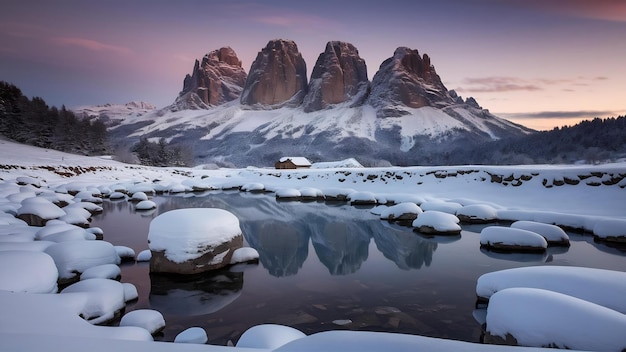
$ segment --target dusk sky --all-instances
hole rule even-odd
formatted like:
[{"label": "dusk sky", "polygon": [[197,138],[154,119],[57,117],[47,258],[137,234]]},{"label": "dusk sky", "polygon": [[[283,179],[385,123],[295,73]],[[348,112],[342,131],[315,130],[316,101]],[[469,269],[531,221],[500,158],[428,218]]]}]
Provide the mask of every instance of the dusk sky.
[{"label": "dusk sky", "polygon": [[473,96],[485,108],[497,115],[536,129],[545,129],[578,122],[582,118],[626,115],[626,0],[450,0],[434,1],[409,0],[313,1],[215,1],[203,0],[191,1],[147,0],[143,1],[1,0],[0,23],[0,79],[15,84],[29,97],[40,96],[50,105],[71,107],[142,100],[163,107],[172,103],[182,88],[184,76],[192,71],[194,61],[206,53],[224,46],[233,47],[247,72],[257,54],[272,38],[294,39],[306,61],[309,76],[317,58],[331,39],[353,43],[367,64],[370,81],[383,60],[391,56],[397,47],[406,46],[428,55],[447,88],[456,90],[463,97]]}]

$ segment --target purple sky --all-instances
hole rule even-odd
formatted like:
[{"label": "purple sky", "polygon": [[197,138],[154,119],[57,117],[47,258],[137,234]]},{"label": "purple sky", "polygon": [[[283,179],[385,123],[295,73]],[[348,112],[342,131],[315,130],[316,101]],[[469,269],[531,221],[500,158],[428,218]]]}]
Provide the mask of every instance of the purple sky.
[{"label": "purple sky", "polygon": [[498,115],[537,129],[575,123],[582,118],[615,116],[626,112],[626,0],[457,0],[427,1],[414,0],[294,1],[267,0],[217,1],[204,0],[190,1],[147,0],[143,1],[3,0],[0,15],[0,79],[18,85],[27,96],[40,96],[52,105],[77,106],[143,100],[162,107],[172,103],[181,89],[184,76],[191,71],[195,59],[223,46],[233,47],[247,71],[258,51],[272,38],[294,39],[306,61],[309,74],[319,54],[330,39],[353,43],[367,63],[370,81],[383,60],[391,56],[397,46],[406,46],[427,54],[448,89],[456,89],[463,97],[474,96],[483,107]]}]

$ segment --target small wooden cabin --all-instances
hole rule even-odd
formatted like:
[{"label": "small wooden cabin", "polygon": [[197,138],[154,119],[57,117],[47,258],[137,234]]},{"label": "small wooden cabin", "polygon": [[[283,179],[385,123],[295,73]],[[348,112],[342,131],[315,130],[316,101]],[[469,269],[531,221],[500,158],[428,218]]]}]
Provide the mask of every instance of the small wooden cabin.
[{"label": "small wooden cabin", "polygon": [[275,169],[288,169],[307,168],[311,168],[311,162],[307,159],[303,157],[282,157],[279,161],[275,163]]}]

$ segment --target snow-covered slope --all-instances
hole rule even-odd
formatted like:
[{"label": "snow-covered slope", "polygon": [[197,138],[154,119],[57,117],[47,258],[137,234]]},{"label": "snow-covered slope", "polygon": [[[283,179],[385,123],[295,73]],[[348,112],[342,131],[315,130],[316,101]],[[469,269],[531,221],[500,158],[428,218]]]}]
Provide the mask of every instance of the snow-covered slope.
[{"label": "snow-covered slope", "polygon": [[153,138],[165,138],[169,142],[192,146],[197,163],[224,161],[239,166],[255,165],[260,166],[272,165],[277,159],[286,154],[304,156],[316,161],[326,161],[356,157],[361,163],[377,165],[383,159],[393,164],[416,163],[415,153],[445,150],[454,144],[484,141],[527,133],[527,129],[495,116],[486,111],[464,103],[451,105],[444,108],[426,107],[414,108],[402,107],[409,114],[399,117],[380,118],[373,107],[367,104],[355,107],[348,103],[336,105],[330,109],[305,113],[302,107],[286,107],[270,110],[256,110],[234,101],[206,110],[182,110],[166,108],[159,110],[148,110],[143,107],[131,108],[128,104],[123,106],[115,105],[92,108],[84,107],[75,111],[102,118],[108,123],[114,144],[122,142],[130,144],[142,137]]}]

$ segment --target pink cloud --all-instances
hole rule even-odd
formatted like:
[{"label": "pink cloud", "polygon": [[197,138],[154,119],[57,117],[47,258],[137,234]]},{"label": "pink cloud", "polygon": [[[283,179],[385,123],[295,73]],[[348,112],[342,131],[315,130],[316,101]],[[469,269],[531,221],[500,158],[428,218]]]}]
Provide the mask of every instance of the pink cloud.
[{"label": "pink cloud", "polygon": [[51,39],[54,43],[65,46],[73,46],[93,51],[105,51],[114,52],[120,54],[125,54],[133,52],[131,49],[125,47],[107,44],[99,42],[94,40],[82,38],[68,37],[58,37]]}]

